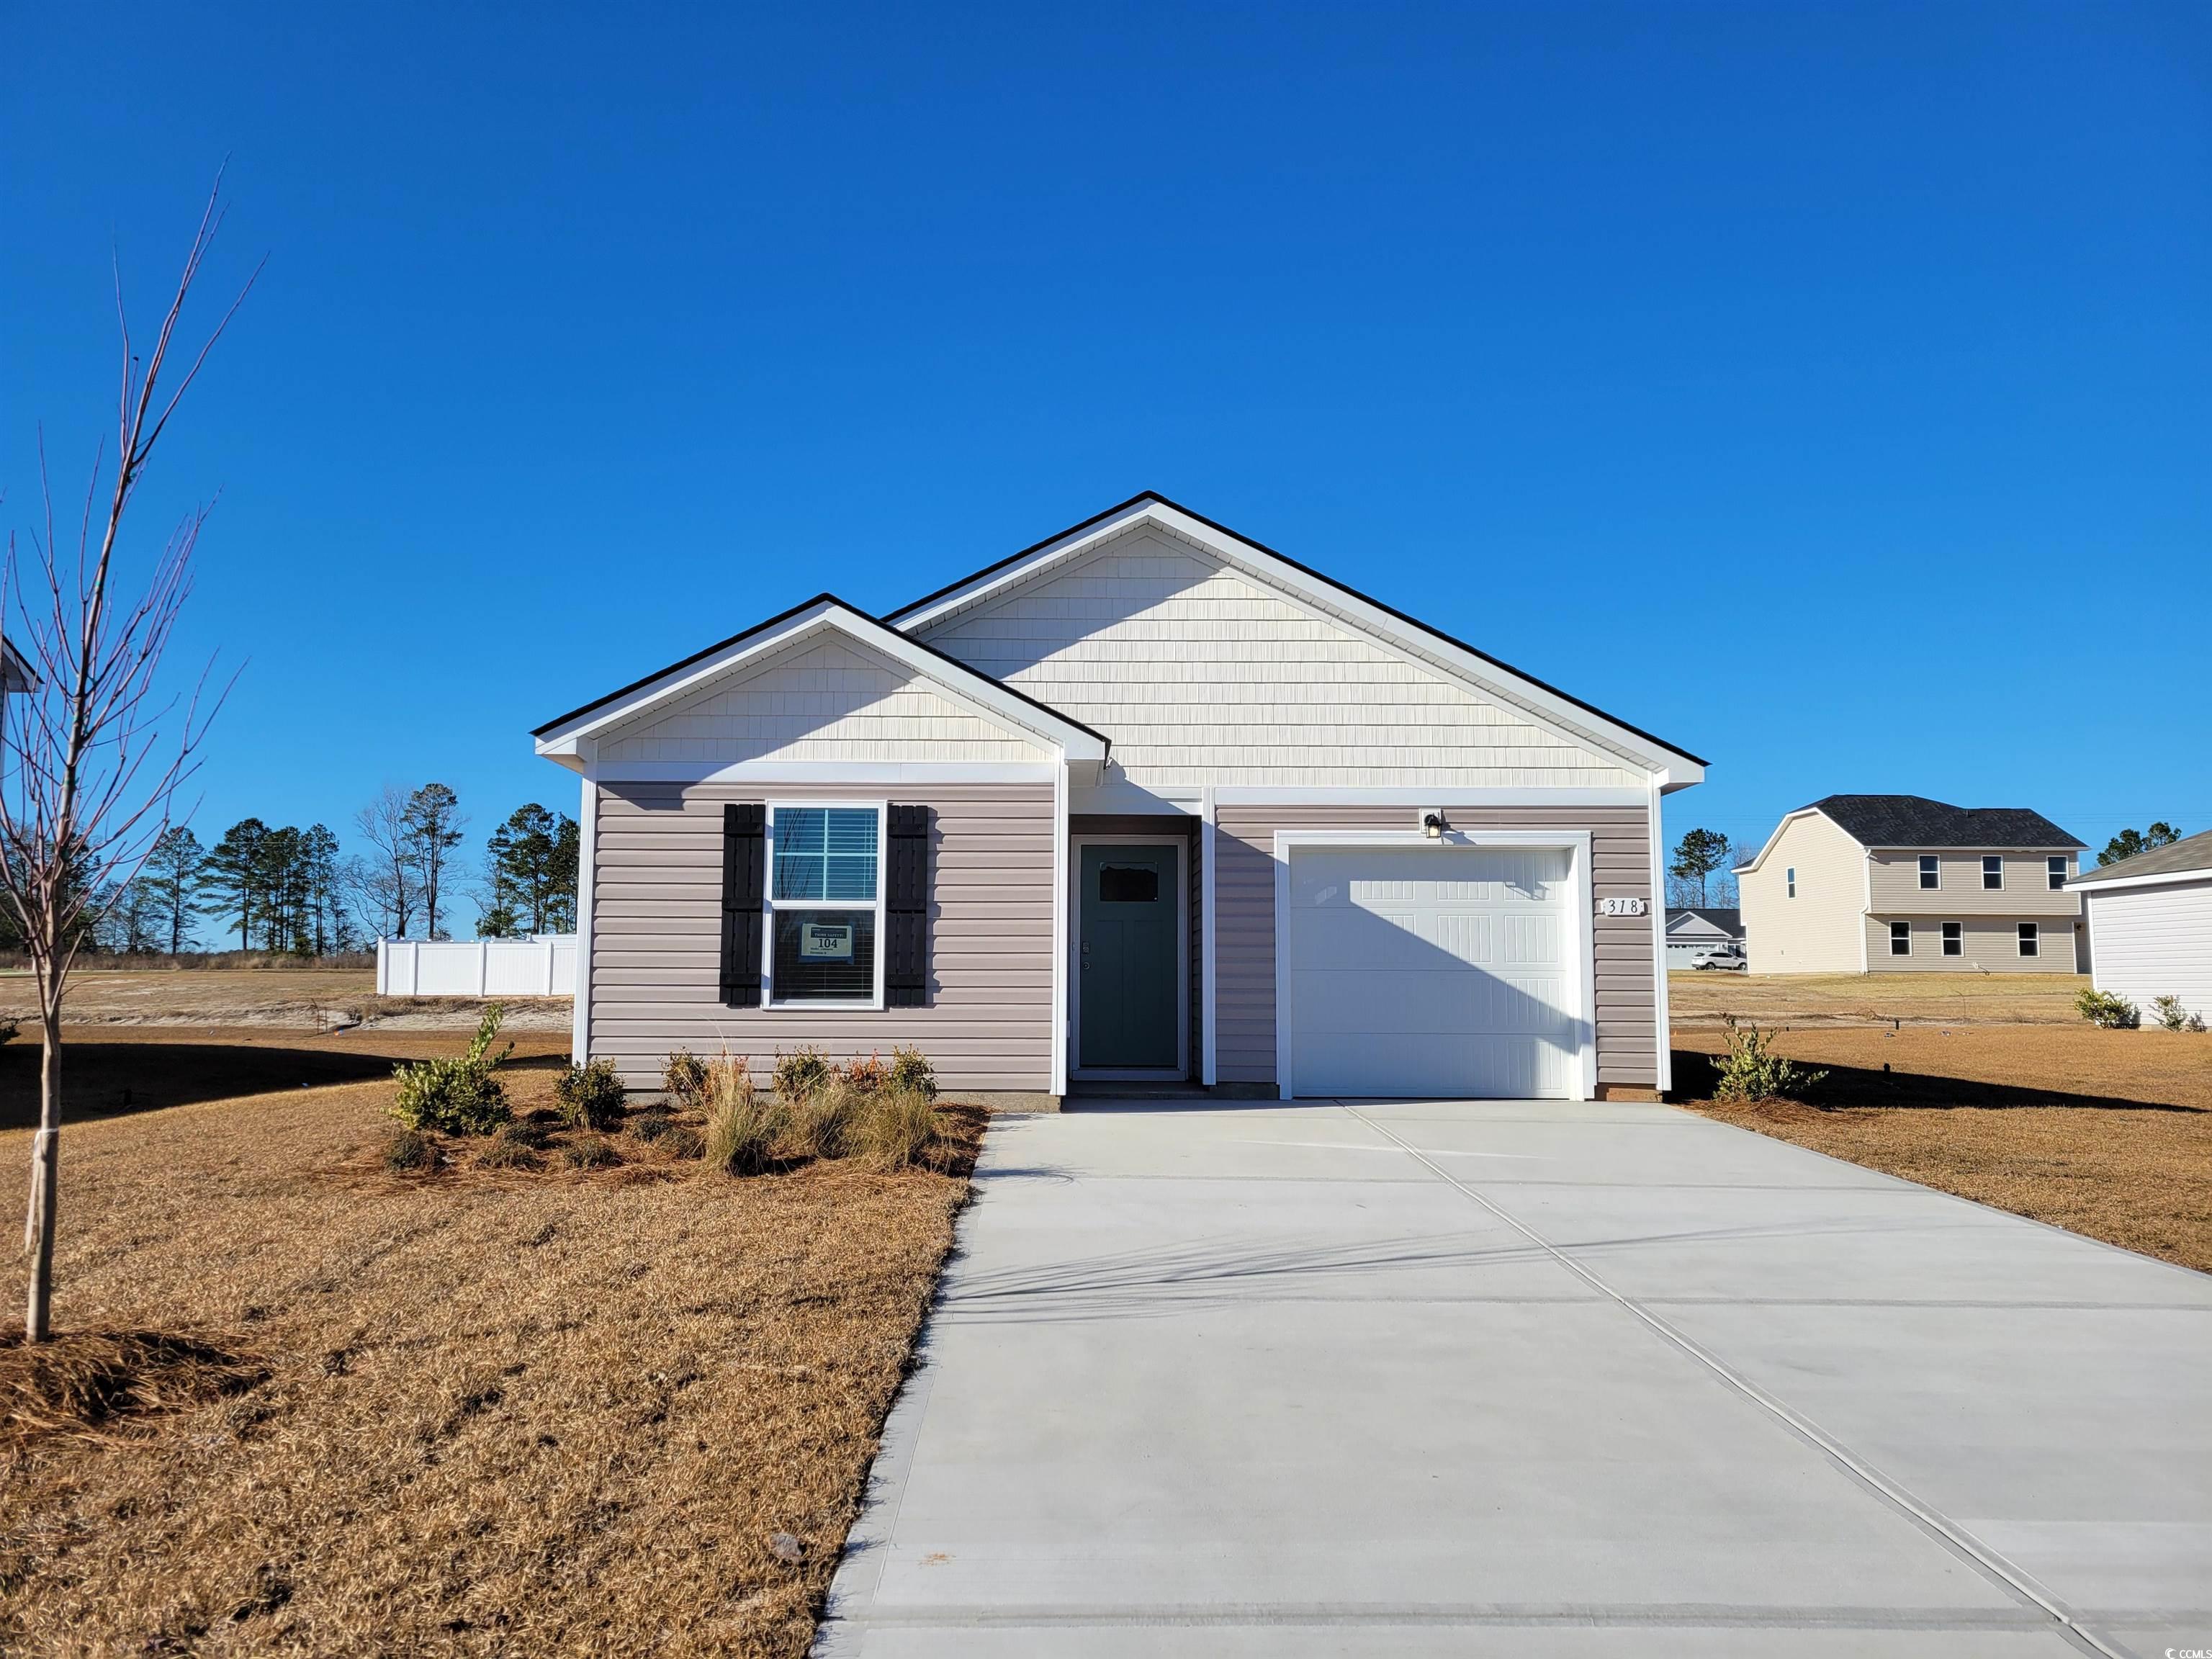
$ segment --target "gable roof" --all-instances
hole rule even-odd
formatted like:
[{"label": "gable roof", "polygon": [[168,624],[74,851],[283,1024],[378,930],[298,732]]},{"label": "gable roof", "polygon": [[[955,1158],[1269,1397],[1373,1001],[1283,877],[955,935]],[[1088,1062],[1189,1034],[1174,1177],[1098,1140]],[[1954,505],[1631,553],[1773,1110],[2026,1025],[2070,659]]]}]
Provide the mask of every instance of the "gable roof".
[{"label": "gable roof", "polygon": [[1808,809],[1822,812],[1860,844],[1869,848],[2081,848],[2085,845],[2039,813],[2026,808],[1964,808],[1914,795],[1834,794],[1811,804]]},{"label": "gable roof", "polygon": [[1006,725],[1045,738],[1074,759],[1104,760],[1111,744],[1104,735],[826,592],[556,718],[533,730],[538,753],[557,759],[574,755],[575,743],[696,690],[704,683],[780,651],[811,633],[840,632],[929,678],[963,702]]},{"label": "gable roof", "polygon": [[2069,884],[2071,888],[2154,877],[2162,877],[2212,872],[2212,830],[2192,835],[2163,847],[2148,850],[2080,874]]},{"label": "gable roof", "polygon": [[29,691],[38,690],[41,682],[27,659],[11,641],[0,638],[0,691]]},{"label": "gable roof", "polygon": [[1717,929],[1732,937],[1742,937],[1740,908],[1696,907],[1669,908],[1666,912],[1666,924],[1670,932],[1677,921],[1693,918]]},{"label": "gable roof", "polygon": [[1319,601],[1387,643],[1410,648],[1489,690],[1504,691],[1533,714],[1553,715],[1588,731],[1652,769],[1689,774],[1671,781],[1670,787],[1699,781],[1708,762],[1298,562],[1153,492],[1146,491],[884,615],[885,623],[910,631],[1068,558],[1147,518],[1255,571],[1290,593]]}]

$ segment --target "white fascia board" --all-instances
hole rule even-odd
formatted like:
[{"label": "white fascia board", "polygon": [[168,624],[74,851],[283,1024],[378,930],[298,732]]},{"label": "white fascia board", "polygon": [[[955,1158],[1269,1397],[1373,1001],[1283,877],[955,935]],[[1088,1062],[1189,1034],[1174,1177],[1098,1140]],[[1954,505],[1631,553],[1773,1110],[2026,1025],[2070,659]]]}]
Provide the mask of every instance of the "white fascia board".
[{"label": "white fascia board", "polygon": [[1216,786],[1212,792],[1218,805],[1364,805],[1448,807],[1502,806],[1559,807],[1609,806],[1645,807],[1650,794],[1647,788],[1632,786],[1584,787],[1458,787],[1441,786],[1315,787],[1311,786]]},{"label": "white fascia board", "polygon": [[618,699],[593,708],[537,738],[538,752],[557,758],[561,746],[577,738],[593,738],[647,711],[789,649],[817,634],[836,633],[929,680],[951,700],[1018,736],[1042,744],[1073,763],[1103,764],[1108,750],[1104,739],[1074,723],[1059,719],[975,671],[964,669],[883,623],[838,605],[824,603],[807,607],[770,632],[744,637],[726,649],[653,679]]},{"label": "white fascia board", "polygon": [[1056,776],[1060,764],[1054,761],[992,763],[961,762],[797,762],[768,758],[732,763],[627,761],[602,763],[596,775],[605,782],[732,783],[757,787],[928,783],[1048,783]]},{"label": "white fascia board", "polygon": [[1754,857],[1748,864],[1733,868],[1729,873],[1735,874],[1754,872],[1760,869],[1785,830],[1795,821],[1815,816],[1825,816],[1818,807],[1807,807],[1785,814]]},{"label": "white fascia board", "polygon": [[538,740],[536,749],[538,755],[581,775],[588,770],[585,753],[589,740],[573,738],[544,738]]},{"label": "white fascia board", "polygon": [[2091,879],[2079,876],[2069,880],[2065,890],[2092,893],[2212,881],[2212,866],[2200,866],[2197,868],[2156,872],[2132,877],[2117,877],[2102,879]]},{"label": "white fascia board", "polygon": [[902,631],[915,632],[956,611],[967,610],[1056,564],[1071,561],[1140,522],[1150,521],[1204,549],[1286,595],[1354,624],[1378,641],[1453,674],[1482,694],[1502,697],[1563,738],[1579,743],[1594,739],[1649,772],[1667,774],[1669,790],[1703,781],[1704,767],[1692,757],[1641,736],[1353,593],[1155,500],[1143,502],[1045,546],[963,588],[888,619]]}]

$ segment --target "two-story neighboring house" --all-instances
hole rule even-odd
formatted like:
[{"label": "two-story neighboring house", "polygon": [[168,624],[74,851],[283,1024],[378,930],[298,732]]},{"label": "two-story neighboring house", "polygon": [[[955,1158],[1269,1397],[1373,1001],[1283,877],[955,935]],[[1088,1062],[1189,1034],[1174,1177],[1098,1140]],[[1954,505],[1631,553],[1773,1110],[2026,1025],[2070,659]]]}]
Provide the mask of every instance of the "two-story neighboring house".
[{"label": "two-story neighboring house", "polygon": [[1965,808],[1911,795],[1832,795],[1785,816],[1754,859],[1736,869],[1751,973],[1939,971],[2075,973],[2080,925],[2080,895],[2067,889],[2084,844],[2034,811],[2021,808]]}]

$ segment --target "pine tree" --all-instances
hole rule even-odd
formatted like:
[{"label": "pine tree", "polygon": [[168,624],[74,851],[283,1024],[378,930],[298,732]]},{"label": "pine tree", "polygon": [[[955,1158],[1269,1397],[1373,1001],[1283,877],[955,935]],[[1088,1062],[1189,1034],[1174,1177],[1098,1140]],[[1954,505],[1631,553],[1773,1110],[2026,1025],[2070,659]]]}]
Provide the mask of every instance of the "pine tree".
[{"label": "pine tree", "polygon": [[159,930],[171,955],[180,952],[190,927],[190,918],[194,910],[193,898],[206,854],[196,835],[187,827],[178,825],[166,829],[155,841],[138,878],[159,918]]},{"label": "pine tree", "polygon": [[442,783],[432,782],[417,788],[407,799],[404,822],[407,847],[420,884],[427,938],[435,940],[447,936],[438,926],[438,911],[450,854],[463,840],[467,818],[460,812],[456,792]]},{"label": "pine tree", "polygon": [[249,817],[231,826],[202,862],[197,890],[204,896],[202,913],[224,919],[225,930],[235,926],[241,951],[252,948],[252,927],[261,917],[264,863],[262,845],[271,831],[258,817]]}]

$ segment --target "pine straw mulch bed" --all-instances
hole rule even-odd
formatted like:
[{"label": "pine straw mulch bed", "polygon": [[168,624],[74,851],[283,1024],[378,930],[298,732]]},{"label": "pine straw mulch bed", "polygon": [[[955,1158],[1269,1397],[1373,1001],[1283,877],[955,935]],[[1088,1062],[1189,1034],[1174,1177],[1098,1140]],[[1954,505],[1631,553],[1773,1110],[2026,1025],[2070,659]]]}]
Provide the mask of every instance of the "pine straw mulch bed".
[{"label": "pine straw mulch bed", "polygon": [[[939,1167],[882,1175],[842,1163],[733,1180],[617,1133],[617,1165],[476,1170],[464,1151],[428,1178],[381,1168],[389,1082],[331,1085],[90,1123],[65,1133],[58,1342],[40,1351],[0,1345],[0,1650],[10,1653],[803,1653],[965,1194],[983,1115],[952,1108]],[[550,1068],[514,1079],[525,1110],[550,1089]],[[0,1134],[0,1168],[27,1155],[26,1135]],[[21,1306],[20,1267],[0,1273],[6,1306]]]},{"label": "pine straw mulch bed", "polygon": [[[1773,1041],[1779,1053],[1830,1071],[1810,1104],[1785,1099],[1749,1103],[1690,1100],[1688,1109],[1833,1156],[2184,1266],[2212,1273],[2212,1036],[2154,1031],[2106,1031],[2082,1026],[1785,1032]],[[1686,1097],[1709,1092],[1711,1076],[1703,1055],[1718,1045],[1678,1031],[1674,1077]]]}]

